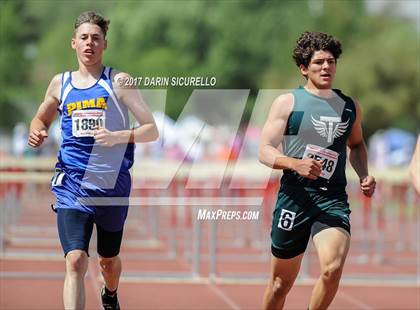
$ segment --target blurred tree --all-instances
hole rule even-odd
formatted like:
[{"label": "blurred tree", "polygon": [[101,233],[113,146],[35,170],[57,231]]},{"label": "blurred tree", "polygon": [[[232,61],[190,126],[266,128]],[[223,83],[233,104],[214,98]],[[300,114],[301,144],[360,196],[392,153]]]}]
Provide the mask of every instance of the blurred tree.
[{"label": "blurred tree", "polygon": [[0,73],[0,85],[2,85],[0,93],[0,105],[1,109],[0,118],[0,127],[11,130],[16,122],[26,120],[25,109],[29,99],[25,98],[26,89],[29,85],[30,71],[32,67],[32,60],[34,53],[34,43],[37,38],[37,22],[28,12],[27,7],[27,3],[23,1],[0,1]]},{"label": "blurred tree", "polygon": [[[251,89],[251,95],[244,116],[245,121],[253,109],[253,101],[259,89],[268,88],[282,89],[293,88],[304,82],[291,57],[293,47],[298,36],[305,31],[325,31],[338,37],[343,43],[344,53],[338,64],[337,87],[361,101],[365,115],[365,131],[368,136],[381,127],[396,126],[414,131],[418,129],[420,110],[418,103],[419,61],[419,34],[414,25],[394,16],[389,12],[373,15],[367,12],[364,1],[263,1],[180,1],[84,1],[60,2],[59,6],[53,1],[1,1],[1,49],[0,66],[4,91],[1,92],[0,103],[8,113],[1,116],[0,126],[8,129],[14,120],[6,115],[18,115],[20,119],[33,113],[38,105],[52,76],[58,72],[77,68],[76,59],[70,45],[74,20],[83,10],[97,10],[111,20],[105,63],[136,76],[215,76],[217,80],[216,88],[230,88]],[[169,87],[165,113],[176,119],[190,96],[193,88],[183,87]],[[237,107],[226,104],[225,118]],[[23,110],[20,105],[29,99],[33,102]]]},{"label": "blurred tree", "polygon": [[[412,25],[394,21],[388,17],[382,17],[377,21],[372,17],[370,30],[363,39],[356,41],[339,63],[338,67],[337,84],[356,99],[360,101],[364,113],[365,135],[369,136],[379,129],[393,126],[414,132],[420,130],[419,87],[419,47],[418,34]],[[383,23],[385,18],[388,26],[386,32],[382,31],[382,27],[378,27],[378,22]]]}]

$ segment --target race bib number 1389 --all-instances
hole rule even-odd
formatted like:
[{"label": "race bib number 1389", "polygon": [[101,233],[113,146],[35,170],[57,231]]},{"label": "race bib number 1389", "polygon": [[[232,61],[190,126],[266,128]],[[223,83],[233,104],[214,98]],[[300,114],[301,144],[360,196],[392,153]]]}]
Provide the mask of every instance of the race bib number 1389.
[{"label": "race bib number 1389", "polygon": [[93,137],[94,130],[100,127],[105,127],[105,114],[103,110],[83,110],[79,111],[72,112],[72,132],[73,136],[78,137]]}]

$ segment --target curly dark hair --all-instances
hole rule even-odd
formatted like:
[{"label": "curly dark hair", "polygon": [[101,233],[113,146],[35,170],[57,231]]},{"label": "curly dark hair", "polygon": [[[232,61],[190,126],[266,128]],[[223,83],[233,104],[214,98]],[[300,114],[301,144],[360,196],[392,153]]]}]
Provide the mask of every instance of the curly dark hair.
[{"label": "curly dark hair", "polygon": [[91,23],[96,25],[100,27],[105,37],[107,33],[108,27],[110,23],[110,20],[106,20],[102,15],[96,12],[92,11],[85,11],[87,12],[82,12],[77,18],[75,23],[74,26],[75,31],[76,31],[78,27],[84,23]]},{"label": "curly dark hair", "polygon": [[334,57],[336,61],[342,53],[341,44],[337,39],[332,36],[325,33],[319,32],[304,32],[298,39],[296,42],[296,45],[293,51],[293,58],[297,66],[303,65],[307,68],[313,55],[315,51],[325,50],[330,52]]}]

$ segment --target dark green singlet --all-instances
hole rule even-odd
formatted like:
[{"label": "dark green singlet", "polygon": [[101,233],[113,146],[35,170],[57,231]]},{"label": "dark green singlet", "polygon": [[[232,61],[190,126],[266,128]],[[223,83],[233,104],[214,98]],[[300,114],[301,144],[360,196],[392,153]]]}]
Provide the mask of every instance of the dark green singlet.
[{"label": "dark green singlet", "polygon": [[304,252],[311,234],[314,235],[321,231],[330,227],[336,227],[341,228],[350,233],[350,211],[347,195],[345,191],[346,182],[345,171],[347,153],[346,150],[347,140],[351,132],[353,124],[356,118],[356,109],[353,100],[343,94],[338,90],[334,90],[335,96],[329,99],[316,96],[301,87],[293,91],[294,99],[294,107],[289,117],[282,145],[284,155],[300,159],[304,157],[313,158],[322,161],[322,174],[316,181],[305,178],[290,170],[285,170],[281,182],[281,186],[273,215],[271,235],[272,241],[272,253],[275,257],[286,259],[294,257]]},{"label": "dark green singlet", "polygon": [[335,96],[328,99],[317,96],[300,87],[293,91],[294,101],[294,107],[289,117],[282,146],[285,155],[296,158],[301,158],[308,147],[308,156],[316,157],[315,151],[307,145],[312,145],[319,149],[326,149],[331,151],[321,151],[322,153],[326,152],[329,154],[317,158],[323,161],[323,171],[327,177],[321,177],[314,181],[300,176],[295,172],[289,170],[285,170],[281,182],[283,186],[293,186],[304,187],[309,189],[330,188],[344,188],[346,185],[345,168],[346,164],[346,151],[347,139],[351,132],[356,116],[356,110],[354,102],[350,97],[346,96],[339,90],[334,90]]}]

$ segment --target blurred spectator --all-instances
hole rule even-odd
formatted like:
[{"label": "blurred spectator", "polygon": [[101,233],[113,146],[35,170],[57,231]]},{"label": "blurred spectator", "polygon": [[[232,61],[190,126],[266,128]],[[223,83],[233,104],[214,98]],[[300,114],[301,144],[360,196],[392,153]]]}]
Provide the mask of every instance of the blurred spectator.
[{"label": "blurred spectator", "polygon": [[377,132],[369,139],[369,159],[373,166],[380,169],[382,168],[400,166],[405,166],[409,164],[416,141],[415,135],[409,132],[395,128]]},{"label": "blurred spectator", "polygon": [[261,129],[256,127],[241,128],[236,136],[233,134],[235,129],[226,124],[220,124],[216,126],[210,125],[194,115],[189,115],[181,119],[176,122],[166,115],[161,111],[154,111],[153,115],[160,134],[158,140],[154,142],[140,144],[136,145],[136,156],[140,156],[143,158],[178,160],[186,160],[187,162],[202,161],[223,161],[237,159],[240,151],[240,157],[256,157]]},{"label": "blurred spectator", "polygon": [[24,155],[27,145],[27,134],[28,130],[26,124],[22,122],[18,122],[15,126],[13,130],[12,145],[12,154],[15,156],[20,157]]}]

